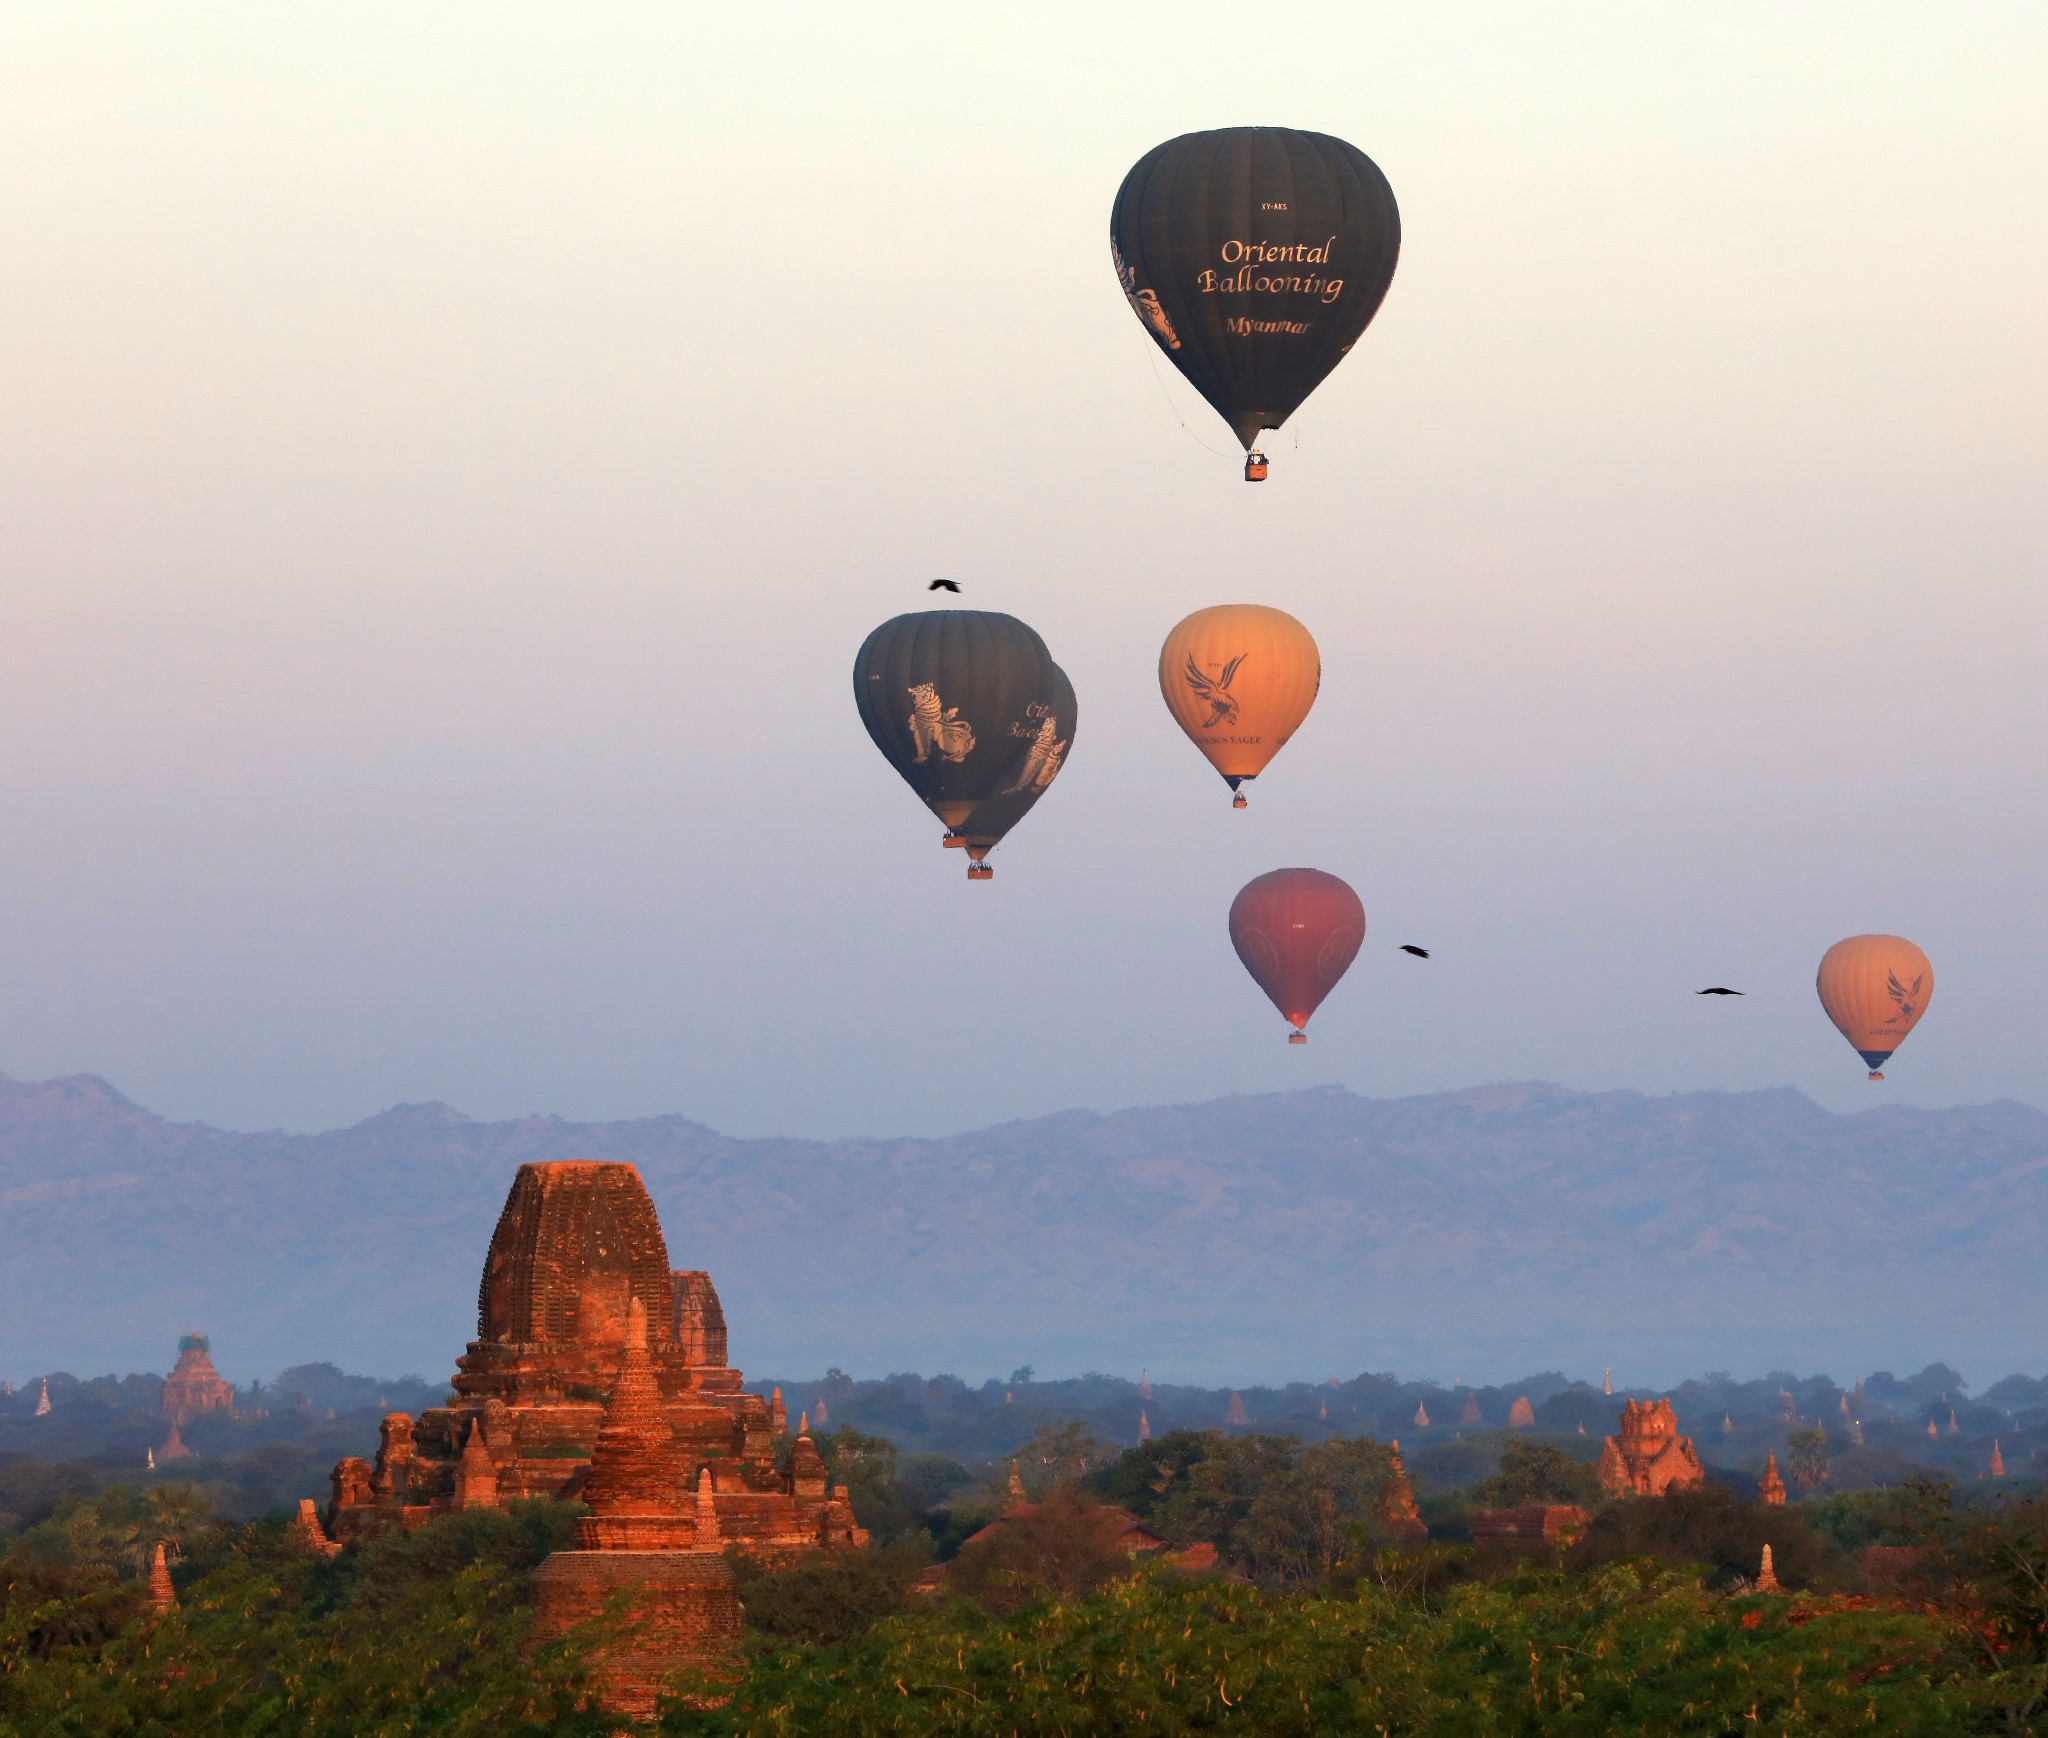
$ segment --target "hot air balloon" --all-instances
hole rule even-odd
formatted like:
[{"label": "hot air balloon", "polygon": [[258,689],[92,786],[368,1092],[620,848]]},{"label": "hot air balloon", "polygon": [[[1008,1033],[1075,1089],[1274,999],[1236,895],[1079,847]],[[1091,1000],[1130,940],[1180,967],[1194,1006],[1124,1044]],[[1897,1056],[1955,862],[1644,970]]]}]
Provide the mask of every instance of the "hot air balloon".
[{"label": "hot air balloon", "polygon": [[1829,949],[1819,965],[1816,988],[1829,1018],[1869,1067],[1871,1080],[1883,1080],[1882,1066],[1917,1023],[1933,993],[1934,979],[1931,964],[1917,945],[1895,935],[1869,934],[1846,938]]},{"label": "hot air balloon", "polygon": [[858,653],[853,678],[856,702],[872,740],[909,785],[948,828],[947,843],[964,842],[960,829],[977,808],[1027,776],[1027,769],[1064,681],[1039,635],[1015,617],[995,612],[943,610],[899,615],[872,631]]},{"label": "hot air balloon", "polygon": [[1247,806],[1240,785],[1258,775],[1301,724],[1319,692],[1320,660],[1315,641],[1295,617],[1261,605],[1228,605],[1201,609],[1178,624],[1168,635],[1160,653],[1159,682],[1168,708],[1180,726],[1232,788],[1237,809]]},{"label": "hot air balloon", "polygon": [[1328,135],[1276,127],[1239,127],[1182,135],[1149,151],[1128,171],[1110,215],[1113,262],[1129,304],[1155,343],[1221,416],[1247,451],[1246,480],[1263,479],[1267,463],[1254,446],[1260,431],[1278,428],[1348,352],[1379,310],[1400,253],[1399,213],[1391,188],[1378,167],[1354,146]]},{"label": "hot air balloon", "polygon": [[1056,778],[1075,735],[1078,702],[1066,673],[1053,664],[1051,696],[1026,708],[1025,723],[1012,729],[1031,734],[1023,762],[1007,782],[979,805],[944,843],[964,847],[970,860],[969,879],[992,879],[993,868],[984,861],[990,851],[1027,814]]},{"label": "hot air balloon", "polygon": [[1267,873],[1244,885],[1233,902],[1228,920],[1232,942],[1246,969],[1295,1030],[1289,1036],[1289,1043],[1306,1043],[1306,1021],[1351,965],[1364,939],[1366,917],[1356,893],[1341,879],[1311,868],[1289,868]]}]

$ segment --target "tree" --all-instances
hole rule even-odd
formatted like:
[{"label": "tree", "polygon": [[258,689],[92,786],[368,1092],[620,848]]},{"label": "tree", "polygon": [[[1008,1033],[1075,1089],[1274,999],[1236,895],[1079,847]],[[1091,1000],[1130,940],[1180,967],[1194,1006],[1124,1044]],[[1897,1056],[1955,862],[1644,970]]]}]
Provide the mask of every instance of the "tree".
[{"label": "tree", "polygon": [[1041,1598],[1077,1601],[1130,1568],[1129,1550],[1116,1543],[1126,1524],[1119,1513],[1070,1488],[1056,1488],[1029,1509],[1011,1511],[964,1545],[953,1565],[953,1585],[994,1612],[1013,1612]]},{"label": "tree", "polygon": [[1299,1450],[1264,1483],[1229,1540],[1230,1554],[1253,1578],[1270,1585],[1302,1587],[1326,1575],[1342,1560],[1394,1537],[1387,1513],[1392,1472],[1392,1451],[1378,1441],[1335,1437]]},{"label": "tree", "polygon": [[1533,1504],[1572,1504],[1592,1508],[1602,1499],[1598,1469],[1551,1444],[1511,1439],[1503,1445],[1498,1471],[1472,1487],[1472,1500],[1481,1507],[1510,1507]]},{"label": "tree", "polygon": [[1829,1464],[1826,1452],[1827,1434],[1824,1424],[1816,1423],[1812,1426],[1795,1429],[1788,1434],[1785,1470],[1802,1492],[1812,1492],[1829,1478]]},{"label": "tree", "polygon": [[[1115,1454],[1114,1446],[1096,1437],[1084,1422],[1073,1421],[1043,1425],[1012,1453],[1028,1495],[1036,1501],[1048,1492],[1073,1487],[1092,1466],[1100,1466]],[[998,1474],[998,1480],[1006,1485],[1007,1471]]]}]

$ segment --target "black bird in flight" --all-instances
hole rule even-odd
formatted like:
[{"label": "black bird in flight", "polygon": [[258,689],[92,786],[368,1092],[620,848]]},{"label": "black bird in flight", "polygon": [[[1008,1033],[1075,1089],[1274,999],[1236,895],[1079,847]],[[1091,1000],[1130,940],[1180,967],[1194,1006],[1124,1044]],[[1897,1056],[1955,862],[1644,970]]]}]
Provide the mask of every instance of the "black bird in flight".
[{"label": "black bird in flight", "polygon": [[932,591],[943,590],[958,594],[961,589],[958,583],[946,579],[941,578],[932,580],[927,589]]},{"label": "black bird in flight", "polygon": [[1422,959],[1430,958],[1429,950],[1409,944],[1401,944],[1399,950]]},{"label": "black bird in flight", "polygon": [[1723,987],[1711,987],[1696,992],[1697,995],[1708,996],[1740,996],[1746,993]]}]

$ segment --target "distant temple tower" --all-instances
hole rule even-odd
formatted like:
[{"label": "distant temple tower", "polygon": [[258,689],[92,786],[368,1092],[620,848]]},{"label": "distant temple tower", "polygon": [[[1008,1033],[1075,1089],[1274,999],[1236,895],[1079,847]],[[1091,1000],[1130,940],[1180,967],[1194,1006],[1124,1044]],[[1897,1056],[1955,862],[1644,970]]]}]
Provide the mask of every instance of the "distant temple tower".
[{"label": "distant temple tower", "polygon": [[1611,1397],[1613,1392],[1611,1380],[1611,1367],[1605,1367],[1603,1373],[1603,1390],[1604,1394]]},{"label": "distant temple tower", "polygon": [[1776,1593],[1782,1591],[1774,1572],[1772,1547],[1766,1542],[1762,1548],[1760,1569],[1755,1585],[1755,1590],[1760,1593]]},{"label": "distant temple tower", "polygon": [[1414,1422],[1418,1428],[1427,1428],[1431,1424],[1424,1405],[1419,1403]]},{"label": "distant temple tower", "polygon": [[1141,1367],[1141,1379],[1138,1390],[1141,1399],[1149,1400],[1152,1393],[1146,1371]]},{"label": "distant temple tower", "polygon": [[1381,1519],[1413,1542],[1427,1537],[1427,1526],[1421,1520],[1401,1458],[1397,1438],[1390,1445],[1390,1466],[1384,1490]]},{"label": "distant temple tower", "polygon": [[51,1405],[48,1394],[48,1383],[46,1377],[41,1379],[40,1393],[34,1416],[39,1417],[48,1415],[51,1410]]},{"label": "distant temple tower", "polygon": [[2005,1469],[1998,1441],[1995,1437],[1989,1465],[1989,1476],[1994,1479],[2005,1477]]},{"label": "distant temple tower", "polygon": [[1725,1410],[1722,1431],[1724,1438],[1732,1436],[1735,1432],[1732,1423],[1732,1416]]},{"label": "distant temple tower", "polygon": [[1470,1426],[1479,1425],[1482,1421],[1475,1394],[1468,1393],[1460,1424]]},{"label": "distant temple tower", "polygon": [[1138,1439],[1140,1443],[1149,1441],[1151,1437],[1149,1422],[1145,1412],[1142,1408],[1138,1433]]},{"label": "distant temple tower", "polygon": [[1767,1468],[1757,1487],[1756,1499],[1761,1505],[1782,1506],[1787,1502],[1787,1489],[1775,1465],[1775,1455],[1773,1450],[1767,1454]]},{"label": "distant temple tower", "polygon": [[167,1566],[165,1544],[160,1541],[155,1546],[148,1577],[149,1596],[155,1609],[161,1613],[176,1605],[177,1601]]},{"label": "distant temple tower", "polygon": [[1518,1397],[1511,1407],[1508,1423],[1511,1428],[1532,1428],[1536,1421],[1532,1405],[1526,1397]]},{"label": "distant temple tower", "polygon": [[1248,1425],[1250,1421],[1240,1394],[1235,1390],[1231,1390],[1223,1421],[1228,1425]]},{"label": "distant temple tower", "polygon": [[1671,1401],[1667,1398],[1644,1404],[1629,1399],[1620,1418],[1619,1434],[1606,1439],[1600,1463],[1601,1484],[1612,1494],[1661,1495],[1670,1489],[1696,1486],[1705,1483],[1705,1471],[1690,1439],[1678,1436]]},{"label": "distant temple tower", "polygon": [[213,1409],[233,1412],[235,1390],[221,1378],[210,1360],[210,1341],[206,1335],[191,1332],[180,1337],[177,1364],[164,1384],[162,1413],[178,1425]]}]

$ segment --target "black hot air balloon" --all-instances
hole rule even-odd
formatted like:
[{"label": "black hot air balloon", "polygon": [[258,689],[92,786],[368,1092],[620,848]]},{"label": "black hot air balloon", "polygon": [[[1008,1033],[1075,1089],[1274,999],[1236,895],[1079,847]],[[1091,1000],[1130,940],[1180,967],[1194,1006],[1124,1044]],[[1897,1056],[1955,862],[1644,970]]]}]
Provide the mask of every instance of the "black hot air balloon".
[{"label": "black hot air balloon", "polygon": [[[1182,135],[1151,150],[1128,171],[1110,218],[1113,259],[1125,294],[1149,334],[1251,452],[1261,430],[1278,429],[1350,349],[1378,311],[1395,271],[1400,241],[1399,211],[1387,179],[1365,154],[1333,136],[1284,128],[1240,127]],[[1263,475],[1263,461],[1254,453],[1246,476]]]},{"label": "black hot air balloon", "polygon": [[948,829],[948,843],[964,842],[960,829],[976,809],[1022,777],[1063,679],[1038,634],[1016,618],[997,612],[942,610],[899,615],[874,630],[860,648],[853,676],[856,702],[871,738],[897,771]]},{"label": "black hot air balloon", "polygon": [[1077,702],[1072,685],[1062,668],[1051,666],[1052,689],[1048,698],[1029,707],[1024,723],[1011,729],[1030,738],[1023,761],[997,791],[979,804],[957,830],[972,863],[968,873],[972,879],[990,879],[994,871],[984,862],[990,850],[1029,813],[1060,771],[1076,730]]}]

